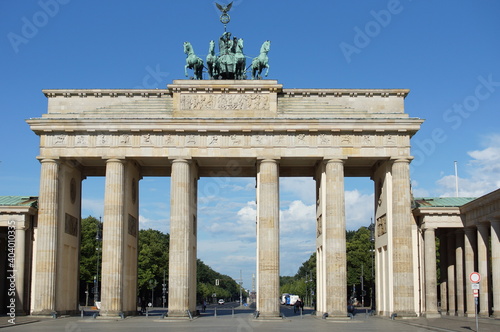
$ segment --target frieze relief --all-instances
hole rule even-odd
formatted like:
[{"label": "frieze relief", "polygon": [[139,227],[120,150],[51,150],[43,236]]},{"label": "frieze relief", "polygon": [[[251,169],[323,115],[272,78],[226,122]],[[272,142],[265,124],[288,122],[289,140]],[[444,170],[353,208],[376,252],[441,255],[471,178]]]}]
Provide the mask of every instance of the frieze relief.
[{"label": "frieze relief", "polygon": [[216,133],[205,132],[201,133],[135,133],[127,134],[114,133],[79,134],[74,136],[62,134],[51,135],[47,141],[50,147],[111,147],[115,146],[126,147],[144,147],[148,146],[159,147],[229,147],[252,146],[311,147],[390,147],[406,147],[407,138],[401,135],[340,134],[328,132],[300,132],[290,131],[288,132],[256,132],[230,133],[226,132]]},{"label": "frieze relief", "polygon": [[180,110],[266,110],[270,109],[269,94],[260,94],[253,93],[249,94],[180,94]]}]

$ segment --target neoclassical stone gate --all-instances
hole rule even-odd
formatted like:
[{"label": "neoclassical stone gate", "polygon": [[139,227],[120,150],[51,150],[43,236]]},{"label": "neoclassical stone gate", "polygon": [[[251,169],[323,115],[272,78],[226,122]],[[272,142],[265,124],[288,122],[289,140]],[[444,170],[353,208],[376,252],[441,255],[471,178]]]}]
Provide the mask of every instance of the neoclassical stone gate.
[{"label": "neoclassical stone gate", "polygon": [[416,226],[412,225],[409,182],[410,138],[419,130],[422,120],[404,114],[404,100],[409,91],[401,89],[285,89],[275,80],[237,81],[205,81],[177,80],[162,90],[43,90],[48,99],[48,114],[27,121],[40,140],[41,176],[38,225],[32,289],[32,314],[67,313],[78,310],[78,263],[82,180],[90,176],[105,176],[105,186],[102,276],[102,316],[136,312],[138,208],[139,180],[145,176],[171,176],[169,317],[185,317],[196,309],[197,179],[204,176],[241,176],[257,177],[257,308],[261,318],[279,317],[279,178],[289,176],[314,177],[317,185],[317,314],[329,313],[329,317],[346,317],[346,260],[344,194],[344,177],[357,176],[372,177],[375,186],[377,312],[381,314],[415,315],[417,299],[413,276],[417,273],[413,255]]}]

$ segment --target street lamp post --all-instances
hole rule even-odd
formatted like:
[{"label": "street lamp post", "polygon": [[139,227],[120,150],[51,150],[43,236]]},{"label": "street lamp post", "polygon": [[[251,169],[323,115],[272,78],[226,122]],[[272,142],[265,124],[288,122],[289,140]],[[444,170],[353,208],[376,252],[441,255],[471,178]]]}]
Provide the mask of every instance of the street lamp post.
[{"label": "street lamp post", "polygon": [[370,222],[371,236],[371,240],[370,238],[371,246],[371,250],[370,248],[371,254],[371,256],[370,254],[372,266],[371,273],[371,278],[370,297],[370,306],[372,310],[375,308],[374,293],[374,281],[375,283],[374,276],[374,265],[375,245],[375,226],[373,222],[373,218],[372,217]]},{"label": "street lamp post", "polygon": [[99,218],[99,223],[97,223],[96,228],[96,238],[95,236],[96,242],[96,250],[97,254],[96,265],[96,275],[94,281],[94,300],[96,307],[99,300],[99,271],[100,251],[100,243],[102,239],[100,232],[101,219],[101,215]]}]

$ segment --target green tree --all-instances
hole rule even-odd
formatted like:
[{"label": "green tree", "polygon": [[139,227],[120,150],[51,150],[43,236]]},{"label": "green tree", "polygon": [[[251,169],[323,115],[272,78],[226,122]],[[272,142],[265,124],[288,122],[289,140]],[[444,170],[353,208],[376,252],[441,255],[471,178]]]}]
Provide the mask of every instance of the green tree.
[{"label": "green tree", "polygon": [[348,295],[352,295],[352,286],[356,285],[358,299],[361,292],[360,286],[361,282],[361,278],[363,275],[363,280],[365,291],[368,290],[373,281],[372,264],[373,264],[372,257],[372,253],[371,230],[366,227],[361,227],[351,236],[350,240],[346,242],[347,260],[347,273]]},{"label": "green tree", "polygon": [[[102,227],[102,223],[97,219],[91,216],[88,217],[81,220],[81,237],[80,260],[80,280],[85,283],[94,283],[94,278],[97,274],[97,267],[98,253],[100,258],[100,252],[97,250],[101,248],[100,238]],[[97,239],[98,230],[99,228],[99,236]]]},{"label": "green tree", "polygon": [[151,229],[139,230],[138,277],[138,290],[141,297],[143,296],[148,298],[151,290],[150,280],[155,280],[156,282],[154,289],[154,294],[161,294],[164,271],[167,280],[168,280],[169,246],[169,234],[165,234],[160,231]]}]

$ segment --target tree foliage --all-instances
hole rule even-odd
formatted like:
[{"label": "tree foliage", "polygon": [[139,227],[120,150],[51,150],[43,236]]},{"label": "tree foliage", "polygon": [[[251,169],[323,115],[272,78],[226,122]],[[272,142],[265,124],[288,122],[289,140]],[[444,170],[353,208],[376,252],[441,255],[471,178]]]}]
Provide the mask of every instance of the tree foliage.
[{"label": "tree foliage", "polygon": [[101,248],[100,237],[96,239],[99,230],[99,236],[102,229],[102,223],[97,219],[91,216],[82,219],[81,226],[80,272],[80,280],[85,283],[93,283],[95,275],[97,277],[97,267],[98,255],[101,253],[97,251]]},{"label": "tree foliage", "polygon": [[138,290],[141,296],[148,294],[148,290],[151,291],[151,281],[155,281],[154,285],[156,294],[161,294],[161,285],[163,281],[164,270],[165,272],[165,277],[168,281],[169,245],[169,234],[165,234],[160,231],[151,229],[145,230],[143,229],[139,231],[138,266]]},{"label": "tree foliage", "polygon": [[[358,298],[360,294],[361,275],[363,276],[364,290],[369,294],[370,285],[374,284],[373,263],[373,252],[372,231],[370,227],[362,227],[355,231],[346,231],[347,278],[348,290],[346,290],[348,295],[352,295],[353,285],[356,285]],[[316,291],[316,253],[313,253],[308,260],[304,262],[294,277],[284,276],[280,277],[281,293],[288,293],[298,295],[303,299],[307,299],[311,294],[310,290]],[[314,301],[314,296],[311,301]]]},{"label": "tree foliage", "polygon": [[[153,293],[155,298],[154,304],[160,306],[161,302],[163,277],[165,272],[166,283],[168,283],[169,245],[169,235],[153,229],[140,229],[138,243],[138,296],[150,302]],[[81,220],[81,230],[80,281],[84,284],[90,284],[94,282],[94,277],[101,273],[101,253],[102,223],[96,218],[90,216]],[[239,299],[240,287],[238,283],[230,277],[217,272],[198,259],[197,264],[197,301],[211,300],[212,294],[216,294],[216,298],[233,299]],[[96,272],[99,258],[99,273]],[[215,285],[216,279],[220,280],[219,285]],[[246,296],[245,290],[242,295]]]}]

